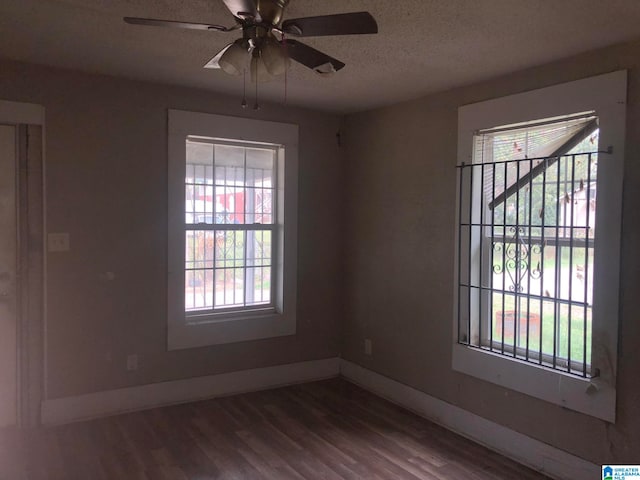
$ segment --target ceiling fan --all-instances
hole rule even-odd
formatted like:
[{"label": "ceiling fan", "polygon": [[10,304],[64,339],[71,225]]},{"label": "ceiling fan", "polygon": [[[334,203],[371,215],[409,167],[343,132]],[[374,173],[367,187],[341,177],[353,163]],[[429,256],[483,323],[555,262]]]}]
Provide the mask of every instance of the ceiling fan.
[{"label": "ceiling fan", "polygon": [[206,64],[204,68],[221,69],[230,75],[241,75],[249,70],[253,82],[265,81],[282,74],[287,70],[291,59],[323,75],[332,74],[343,68],[344,63],[295,39],[301,37],[362,34],[374,34],[378,32],[377,23],[369,12],[359,12],[309,17],[284,20],[284,12],[290,0],[222,0],[233,16],[236,23],[231,28],[219,25],[130,17],[125,17],[124,21],[131,24],[168,27],[225,32],[242,31],[242,37],[227,45]]}]

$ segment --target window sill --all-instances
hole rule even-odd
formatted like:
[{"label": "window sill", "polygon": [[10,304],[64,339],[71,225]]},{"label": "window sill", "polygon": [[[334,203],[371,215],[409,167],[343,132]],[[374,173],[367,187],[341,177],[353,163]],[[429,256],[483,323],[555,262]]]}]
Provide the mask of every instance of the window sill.
[{"label": "window sill", "polygon": [[582,378],[560,372],[515,359],[507,358],[497,354],[457,344],[453,345],[452,366],[453,370],[517,391],[548,402],[610,422],[615,423],[616,390],[600,378]]},{"label": "window sill", "polygon": [[294,335],[296,331],[296,321],[295,314],[280,313],[269,309],[246,312],[234,312],[228,315],[218,313],[209,315],[186,316],[177,322],[170,322],[168,326],[168,350],[176,350],[248,341],[283,336]]},{"label": "window sill", "polygon": [[260,308],[234,309],[213,311],[205,310],[199,310],[187,311],[185,315],[185,320],[188,325],[194,325],[232,321],[243,320],[259,317],[267,317],[278,313],[275,307],[267,305]]}]

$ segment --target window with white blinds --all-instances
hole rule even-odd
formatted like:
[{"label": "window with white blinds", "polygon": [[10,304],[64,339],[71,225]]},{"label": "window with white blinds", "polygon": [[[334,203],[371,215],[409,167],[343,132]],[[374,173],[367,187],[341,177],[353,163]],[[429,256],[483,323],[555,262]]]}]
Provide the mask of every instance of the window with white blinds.
[{"label": "window with white blinds", "polygon": [[458,137],[453,319],[452,366],[454,370],[567,408],[610,421],[615,421],[622,192],[625,141],[627,76],[624,70],[462,106],[458,110]]},{"label": "window with white blinds", "polygon": [[[460,184],[469,183],[468,215],[460,215],[460,237],[468,240],[459,246],[460,265],[468,265],[468,272],[460,272],[460,343],[585,377],[590,375],[594,242],[597,193],[598,137],[597,117],[591,113],[478,131],[474,137],[473,163],[460,169]],[[479,257],[477,266],[473,266],[472,256],[477,249]]]}]

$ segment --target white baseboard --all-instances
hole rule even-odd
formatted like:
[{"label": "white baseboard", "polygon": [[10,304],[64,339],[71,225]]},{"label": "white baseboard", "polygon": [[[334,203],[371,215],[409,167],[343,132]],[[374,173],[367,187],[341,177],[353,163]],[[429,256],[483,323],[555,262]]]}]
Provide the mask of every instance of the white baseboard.
[{"label": "white baseboard", "polygon": [[337,357],[327,359],[246,370],[222,374],[138,386],[57,399],[47,400],[42,403],[41,418],[42,425],[53,425],[85,420],[139,410],[206,399],[251,391],[255,391],[338,376],[340,361]]},{"label": "white baseboard", "polygon": [[367,390],[463,436],[472,440],[518,462],[559,480],[594,479],[601,477],[601,467],[568,453],[495,423],[401,383],[345,360],[340,360],[340,375]]}]

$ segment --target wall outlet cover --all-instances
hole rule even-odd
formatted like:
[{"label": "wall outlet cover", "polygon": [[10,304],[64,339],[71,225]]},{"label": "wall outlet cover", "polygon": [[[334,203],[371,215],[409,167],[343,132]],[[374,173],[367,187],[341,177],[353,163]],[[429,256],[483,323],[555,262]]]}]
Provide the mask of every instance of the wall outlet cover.
[{"label": "wall outlet cover", "polygon": [[365,339],[364,344],[365,354],[368,355],[372,355],[372,343],[371,339]]},{"label": "wall outlet cover", "polygon": [[69,233],[49,233],[47,237],[48,251],[51,252],[65,252],[70,250],[70,237]]},{"label": "wall outlet cover", "polygon": [[134,371],[138,369],[138,355],[136,354],[131,354],[127,356],[127,360],[126,365],[127,371]]}]

